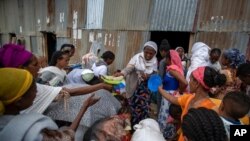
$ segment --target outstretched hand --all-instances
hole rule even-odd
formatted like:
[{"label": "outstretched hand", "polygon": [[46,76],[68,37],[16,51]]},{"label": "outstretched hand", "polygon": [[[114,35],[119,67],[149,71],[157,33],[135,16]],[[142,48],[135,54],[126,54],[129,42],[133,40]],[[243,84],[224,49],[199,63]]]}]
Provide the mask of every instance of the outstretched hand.
[{"label": "outstretched hand", "polygon": [[86,107],[89,107],[93,105],[99,101],[100,99],[100,97],[96,98],[95,97],[94,98],[95,94],[92,94],[86,101],[85,100],[83,105]]}]

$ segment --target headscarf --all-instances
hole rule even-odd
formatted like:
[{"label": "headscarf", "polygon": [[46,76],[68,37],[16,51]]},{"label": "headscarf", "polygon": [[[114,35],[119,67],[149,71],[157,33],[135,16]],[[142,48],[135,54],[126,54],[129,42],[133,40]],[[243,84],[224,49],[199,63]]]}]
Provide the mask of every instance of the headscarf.
[{"label": "headscarf", "polygon": [[197,69],[192,72],[193,77],[206,89],[210,89],[205,83],[204,81],[205,67],[198,67]]},{"label": "headscarf", "polygon": [[152,59],[150,60],[146,60],[144,56],[144,52],[142,50],[142,52],[137,54],[132,58],[128,64],[131,65],[135,66],[135,67],[137,71],[141,71],[145,73],[150,74],[154,71],[157,71],[157,60],[156,56],[157,52],[157,45],[156,43],[152,41],[149,41],[144,44],[143,50],[144,50],[146,46],[147,47],[153,48],[156,52]]},{"label": "headscarf", "polygon": [[24,46],[12,44],[7,44],[0,48],[0,64],[4,67],[14,67],[16,68],[21,66],[31,59],[32,55],[32,53],[26,50],[25,50]]},{"label": "headscarf", "polygon": [[238,68],[238,66],[244,63],[245,63],[245,56],[241,53],[240,52],[238,49],[234,48],[230,49],[229,49],[225,51],[224,52],[224,56],[228,59],[229,59],[231,63],[230,66],[234,68]]},{"label": "headscarf", "polygon": [[5,105],[11,104],[13,102],[25,94],[30,87],[32,83],[33,79],[32,75],[26,70],[22,69],[10,68],[2,68],[0,71],[1,76],[0,79],[0,87],[1,85],[0,92],[0,114],[2,114],[4,113]]},{"label": "headscarf", "polygon": [[180,56],[179,56],[178,52],[174,50],[170,50],[171,65],[169,66],[167,66],[167,70],[169,71],[170,69],[175,70],[182,74],[183,76],[184,74],[183,69]]},{"label": "headscarf", "polygon": [[187,74],[186,79],[189,83],[190,80],[190,76],[192,72],[193,71],[199,67],[204,66],[208,66],[209,64],[209,55],[210,47],[207,45],[201,42],[198,42],[194,44],[191,50],[192,55],[190,61],[191,59],[191,65],[189,66]]}]

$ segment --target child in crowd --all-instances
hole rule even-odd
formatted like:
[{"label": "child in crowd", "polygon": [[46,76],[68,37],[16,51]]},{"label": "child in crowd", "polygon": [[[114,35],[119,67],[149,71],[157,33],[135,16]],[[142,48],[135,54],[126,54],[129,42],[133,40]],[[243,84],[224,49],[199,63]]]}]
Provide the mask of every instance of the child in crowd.
[{"label": "child in crowd", "polygon": [[219,108],[219,113],[224,124],[228,138],[229,138],[230,132],[230,125],[241,125],[241,123],[239,119],[245,116],[248,112],[250,108],[250,99],[246,94],[242,92],[238,92],[234,91],[235,92],[230,92],[225,95]]},{"label": "child in crowd", "polygon": [[221,70],[221,66],[219,62],[219,61],[221,54],[221,50],[218,48],[214,48],[210,51],[210,52],[209,56],[210,54],[209,62],[209,66],[217,71],[220,71]]},{"label": "child in crowd", "polygon": [[171,104],[169,107],[169,113],[171,117],[172,118],[168,118],[168,122],[172,123],[175,127],[176,129],[176,133],[177,131],[176,137],[172,140],[176,140],[178,139],[181,132],[181,127],[180,129],[181,123],[181,118],[182,110],[180,106],[179,105]]}]

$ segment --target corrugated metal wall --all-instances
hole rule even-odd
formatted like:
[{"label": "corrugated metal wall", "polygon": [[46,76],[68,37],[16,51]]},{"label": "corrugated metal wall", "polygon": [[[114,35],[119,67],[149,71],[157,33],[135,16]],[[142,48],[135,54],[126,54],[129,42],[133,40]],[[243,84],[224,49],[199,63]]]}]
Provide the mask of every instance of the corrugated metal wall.
[{"label": "corrugated metal wall", "polygon": [[161,31],[192,31],[194,23],[195,16],[197,7],[197,1],[199,0],[155,0],[152,15],[150,30]]},{"label": "corrugated metal wall", "polygon": [[247,50],[247,46],[249,38],[249,34],[242,32],[200,32],[196,34],[195,40],[196,42],[201,41],[205,43],[211,47],[212,48],[219,48],[224,50],[225,49],[232,48],[236,48],[240,50],[241,52],[245,54]]},{"label": "corrugated metal wall", "polygon": [[[137,53],[141,51],[142,48],[144,43],[148,40],[150,36],[149,32],[139,31],[123,31],[103,30],[84,30],[83,33],[83,38],[78,42],[81,42],[81,46],[78,46],[77,49],[76,53],[74,56],[76,60],[77,58],[77,62],[81,62],[81,57],[88,52],[92,44],[92,42],[97,40],[98,37],[101,42],[102,46],[103,46],[108,50],[114,52],[116,56],[115,61],[110,67],[109,66],[111,72],[113,72],[118,69],[121,69],[125,67],[132,56]],[[106,50],[104,50],[100,52],[104,52]]]},{"label": "corrugated metal wall", "polygon": [[89,29],[101,29],[102,27],[103,18],[104,4],[104,0],[88,0],[87,5],[87,19],[86,28]]},{"label": "corrugated metal wall", "polygon": [[102,27],[103,29],[114,30],[148,30],[150,21],[149,16],[150,12],[151,0],[105,0],[104,12],[103,19],[103,23]]},{"label": "corrugated metal wall", "polygon": [[250,1],[248,0],[201,0],[198,16],[198,22],[197,26],[198,30],[203,31],[212,31],[216,32],[227,31],[238,31],[236,32],[243,31],[250,31]]},{"label": "corrugated metal wall", "polygon": [[46,55],[45,42],[43,35],[39,31],[51,32],[55,33],[57,37],[57,50],[64,43],[73,43],[77,48],[76,55],[72,58],[71,63],[81,62],[81,58],[83,54],[87,53],[91,45],[93,35],[93,40],[100,36],[104,45],[110,50],[114,51],[118,57],[115,63],[111,66],[112,70],[123,68],[127,63],[132,55],[139,51],[145,41],[150,38],[150,31],[167,31],[184,32],[182,31],[192,32],[195,41],[202,41],[213,47],[225,48],[234,47],[240,48],[241,51],[245,52],[249,41],[250,21],[250,0],[155,0],[34,0],[0,0],[0,24],[1,44],[8,42],[9,38],[8,33],[15,32],[19,38],[24,39],[28,50],[32,50],[35,54],[42,55]]}]

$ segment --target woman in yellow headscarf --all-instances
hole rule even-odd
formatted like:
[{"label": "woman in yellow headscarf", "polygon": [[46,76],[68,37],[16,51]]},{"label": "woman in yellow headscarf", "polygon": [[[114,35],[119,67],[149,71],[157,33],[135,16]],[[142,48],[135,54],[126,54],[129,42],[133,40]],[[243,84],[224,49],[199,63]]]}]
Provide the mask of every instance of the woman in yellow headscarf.
[{"label": "woman in yellow headscarf", "polygon": [[33,78],[32,76],[27,70],[10,68],[2,68],[4,69],[0,69],[1,78],[0,79],[0,87],[1,85],[0,92],[0,114],[19,114],[19,110],[20,111],[27,108],[31,106],[36,95],[36,86],[34,82],[33,83]]},{"label": "woman in yellow headscarf", "polygon": [[[2,68],[0,71],[0,114],[0,137],[1,141],[7,141],[11,140],[20,141],[33,141],[52,140],[59,141],[70,140],[74,141],[75,132],[79,124],[82,117],[89,107],[96,103],[101,98],[94,98],[94,95],[90,96],[84,103],[75,119],[72,123],[67,129],[59,130],[55,122],[48,117],[41,114],[36,113],[24,114],[18,114],[23,110],[31,106],[36,96],[36,84],[31,74],[27,70],[11,68]],[[12,134],[15,133],[15,135]]]}]

